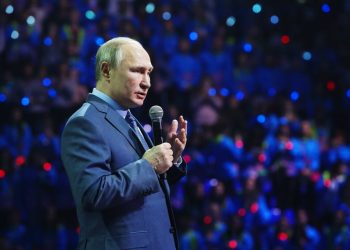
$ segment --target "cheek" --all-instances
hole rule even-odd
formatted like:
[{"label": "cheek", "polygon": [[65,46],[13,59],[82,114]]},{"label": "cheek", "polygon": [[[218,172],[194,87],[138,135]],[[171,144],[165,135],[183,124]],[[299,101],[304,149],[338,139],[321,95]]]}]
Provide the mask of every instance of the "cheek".
[{"label": "cheek", "polygon": [[129,81],[129,83],[128,81],[124,89],[124,95],[129,98],[131,99],[135,98],[135,93],[136,89],[135,87],[136,85]]},{"label": "cheek", "polygon": [[129,91],[134,91],[138,89],[139,84],[140,80],[139,81],[138,77],[133,77],[128,79],[128,84],[127,84]]}]

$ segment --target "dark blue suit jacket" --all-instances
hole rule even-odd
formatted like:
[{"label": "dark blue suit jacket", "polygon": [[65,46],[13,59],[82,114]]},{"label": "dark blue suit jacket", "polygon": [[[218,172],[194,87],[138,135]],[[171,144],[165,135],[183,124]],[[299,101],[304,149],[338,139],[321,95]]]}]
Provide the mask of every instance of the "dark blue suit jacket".
[{"label": "dark blue suit jacket", "polygon": [[[90,94],[85,104],[69,118],[62,135],[62,158],[70,183],[77,210],[78,219],[80,224],[80,239],[78,249],[98,250],[111,249],[160,249],[169,250],[177,248],[174,239],[173,216],[169,208],[169,189],[168,184],[176,181],[186,174],[186,166],[185,162],[178,167],[172,166],[167,174],[168,178],[165,182],[165,188],[161,187],[159,178],[147,161],[141,158],[144,152],[143,147],[127,123],[118,112],[101,99]],[[147,142],[151,147],[152,143],[147,134],[140,127]]]}]

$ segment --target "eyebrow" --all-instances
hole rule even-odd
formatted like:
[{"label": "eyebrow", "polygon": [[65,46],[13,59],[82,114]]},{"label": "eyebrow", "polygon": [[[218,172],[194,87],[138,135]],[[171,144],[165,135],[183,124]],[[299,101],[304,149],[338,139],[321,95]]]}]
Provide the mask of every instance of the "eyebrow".
[{"label": "eyebrow", "polygon": [[131,66],[132,69],[139,69],[146,70],[150,72],[153,71],[153,70],[154,69],[152,65],[149,69],[147,66]]}]

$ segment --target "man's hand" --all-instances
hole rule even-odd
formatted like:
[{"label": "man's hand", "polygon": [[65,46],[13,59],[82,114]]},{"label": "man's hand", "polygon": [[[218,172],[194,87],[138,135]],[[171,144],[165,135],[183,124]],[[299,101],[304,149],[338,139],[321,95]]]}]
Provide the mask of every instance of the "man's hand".
[{"label": "man's hand", "polygon": [[151,164],[154,169],[158,174],[162,174],[166,172],[173,164],[173,150],[171,149],[171,145],[168,143],[163,143],[161,144],[153,147],[145,152],[142,158],[146,160]]},{"label": "man's hand", "polygon": [[186,145],[187,139],[187,121],[182,117],[184,116],[179,116],[179,121],[175,120],[173,120],[168,133],[167,136],[167,140],[170,144],[173,151],[174,155],[173,163],[179,162],[178,161]]}]

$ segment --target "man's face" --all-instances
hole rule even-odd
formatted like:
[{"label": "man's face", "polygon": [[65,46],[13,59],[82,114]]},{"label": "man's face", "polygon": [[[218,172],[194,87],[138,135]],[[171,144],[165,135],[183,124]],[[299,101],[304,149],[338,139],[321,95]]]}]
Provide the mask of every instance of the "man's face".
[{"label": "man's face", "polygon": [[112,69],[111,74],[110,88],[111,96],[114,99],[122,106],[125,108],[134,108],[143,105],[145,99],[148,91],[151,85],[150,82],[150,73],[153,68],[148,54],[142,47],[132,44],[128,45],[124,45],[123,52],[125,57],[117,68]]}]

